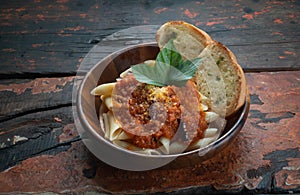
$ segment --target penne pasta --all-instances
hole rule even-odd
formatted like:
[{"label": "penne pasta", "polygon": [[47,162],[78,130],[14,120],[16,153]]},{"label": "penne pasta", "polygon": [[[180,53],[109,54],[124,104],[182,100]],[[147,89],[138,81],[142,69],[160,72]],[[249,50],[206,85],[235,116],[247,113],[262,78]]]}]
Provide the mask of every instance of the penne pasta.
[{"label": "penne pasta", "polygon": [[160,150],[165,154],[169,154],[170,150],[169,152],[170,146],[170,139],[164,138],[166,137],[161,137],[159,141],[161,142],[162,146],[161,145]]},{"label": "penne pasta", "polygon": [[209,123],[210,123],[218,119],[219,117],[219,115],[214,112],[204,112],[206,113],[205,116],[205,120]]},{"label": "penne pasta", "polygon": [[105,98],[109,96],[110,95],[101,95],[100,98],[103,102]]},{"label": "penne pasta", "polygon": [[94,88],[91,92],[91,94],[96,96],[107,95],[111,95],[113,90],[116,83],[114,82],[112,83],[108,83],[102,84]]},{"label": "penne pasta", "polygon": [[194,149],[197,148],[201,148],[206,146],[213,142],[215,139],[216,138],[205,138],[201,139],[191,147]]},{"label": "penne pasta", "polygon": [[201,93],[199,91],[198,93],[200,94],[201,98],[201,100],[205,100],[203,101],[208,100],[209,100],[208,97],[207,97]]},{"label": "penne pasta", "polygon": [[138,147],[125,141],[119,140],[114,140],[113,143],[114,144],[126,149],[134,151],[140,150],[142,149]]},{"label": "penne pasta", "polygon": [[208,128],[205,130],[204,137],[212,137],[216,135],[217,135],[218,131],[218,129],[216,128]]},{"label": "penne pasta", "polygon": [[143,154],[152,155],[160,155],[161,154],[158,150],[152,149],[142,149],[144,150],[136,151]]},{"label": "penne pasta", "polygon": [[119,134],[120,134],[122,130],[119,125],[116,121],[113,115],[112,111],[108,111],[107,116],[108,116],[109,126],[109,140],[111,140],[112,141],[117,139]]},{"label": "penne pasta", "polygon": [[207,111],[208,110],[208,106],[204,104],[201,104],[201,106],[203,110],[203,111]]},{"label": "penne pasta", "polygon": [[127,140],[131,138],[123,131],[120,131],[122,132],[118,135],[117,140]]},{"label": "penne pasta", "polygon": [[131,73],[131,68],[130,68],[126,70],[120,74],[120,78],[124,78],[130,71]]},{"label": "penne pasta", "polygon": [[169,153],[171,154],[180,153],[184,151],[185,151],[188,146],[185,144],[184,144],[177,142],[172,142],[170,145]]},{"label": "penne pasta", "polygon": [[109,127],[109,123],[107,113],[103,113],[102,115],[104,124],[104,129],[103,127],[104,131],[105,137],[107,140],[109,137],[109,130],[110,132]]},{"label": "penne pasta", "polygon": [[114,140],[116,141],[113,141],[113,145],[114,144],[123,148],[143,154],[152,155],[158,155],[162,154],[157,150],[153,149],[143,149],[136,146],[125,141],[118,140]]},{"label": "penne pasta", "polygon": [[144,62],[144,63],[150,66],[154,66],[155,64],[155,60],[147,60],[145,61]]},{"label": "penne pasta", "polygon": [[105,96],[103,99],[103,101],[106,107],[110,110],[112,110],[113,105],[112,101],[112,97],[110,96]]}]

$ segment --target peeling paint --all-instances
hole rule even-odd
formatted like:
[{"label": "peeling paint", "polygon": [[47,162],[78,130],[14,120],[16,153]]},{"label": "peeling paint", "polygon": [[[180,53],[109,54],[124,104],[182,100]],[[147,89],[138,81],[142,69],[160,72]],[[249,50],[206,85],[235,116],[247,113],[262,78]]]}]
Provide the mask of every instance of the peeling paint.
[{"label": "peeling paint", "polygon": [[87,16],[87,14],[82,13],[78,15],[81,16],[79,17],[85,19]]},{"label": "peeling paint", "polygon": [[294,52],[289,51],[285,51],[284,54],[289,55],[297,56],[296,55],[296,53]]},{"label": "peeling paint", "polygon": [[26,9],[22,7],[20,8],[15,9],[16,12],[22,12],[26,10]]},{"label": "peeling paint", "polygon": [[273,1],[268,1],[267,4],[280,5],[284,5],[284,1],[277,1],[271,0]]},{"label": "peeling paint", "polygon": [[158,14],[159,14],[168,10],[169,9],[165,7],[163,8],[162,8],[154,10],[155,13]]},{"label": "peeling paint", "polygon": [[245,14],[241,17],[249,20],[252,20],[254,18],[253,14]]},{"label": "peeling paint", "polygon": [[207,22],[206,25],[209,26],[213,26],[214,25],[223,23],[223,21],[214,21],[210,22]]},{"label": "peeling paint", "polygon": [[40,20],[45,21],[45,16],[42,14],[37,14],[36,17]]},{"label": "peeling paint", "polygon": [[27,62],[28,60],[29,64],[27,67],[29,70],[35,70],[36,66],[36,60],[34,59],[28,59]]},{"label": "peeling paint", "polygon": [[56,122],[60,122],[58,123],[62,122],[62,119],[58,118],[59,117],[54,117],[54,121]]},{"label": "peeling paint", "polygon": [[252,20],[256,17],[260,15],[262,15],[266,13],[270,12],[271,6],[270,8],[269,6],[265,8],[260,11],[256,11],[253,13],[247,13],[242,16],[242,18],[249,19],[247,20]]},{"label": "peeling paint", "polygon": [[19,95],[23,93],[28,89],[31,89],[32,94],[58,92],[62,90],[62,86],[66,85],[68,82],[72,82],[73,81],[75,77],[65,77],[61,78],[38,78],[32,81],[26,83],[22,83],[5,85],[0,85],[0,91],[12,91]]},{"label": "peeling paint", "polygon": [[70,33],[66,33],[66,31],[69,32],[75,32],[80,30],[84,30],[86,28],[83,26],[78,26],[74,27],[67,27],[61,30],[60,31],[58,34],[60,36],[64,36],[64,37],[68,36],[72,36],[72,34]]},{"label": "peeling paint", "polygon": [[70,27],[64,28],[61,32],[63,33],[65,31],[75,31],[73,32],[85,29],[85,27],[83,26],[77,26],[75,27]]},{"label": "peeling paint", "polygon": [[198,21],[200,22],[196,22],[195,25],[198,26],[202,25],[204,23],[202,22]]},{"label": "peeling paint", "polygon": [[57,3],[66,3],[70,0],[56,0]]},{"label": "peeling paint", "polygon": [[68,33],[58,33],[59,36],[64,37],[69,37],[73,35],[74,34]]},{"label": "peeling paint", "polygon": [[190,18],[192,18],[190,19],[194,18],[200,14],[196,12],[192,12],[188,9],[185,9],[184,14]]},{"label": "peeling paint", "polygon": [[[0,15],[3,21],[4,20],[8,20],[12,18],[13,16],[13,14],[9,13],[3,13],[5,14],[0,14]],[[2,22],[1,24],[3,24]],[[10,23],[9,22],[9,24],[10,24]]]},{"label": "peeling paint", "polygon": [[42,47],[41,46],[43,45],[41,44],[32,44],[32,48]]},{"label": "peeling paint", "polygon": [[300,170],[300,165],[295,167],[293,166],[291,166],[283,167],[283,170]]},{"label": "peeling paint", "polygon": [[272,35],[278,35],[282,36],[284,34],[281,32],[273,32]]},{"label": "peeling paint", "polygon": [[283,23],[282,19],[278,19],[280,18],[276,19],[273,21],[273,22],[277,24],[283,24]]},{"label": "peeling paint", "polygon": [[26,137],[24,137],[16,135],[13,137],[13,144],[15,144],[22,141],[26,141],[29,139]]},{"label": "peeling paint", "polygon": [[290,14],[289,17],[290,18],[292,19],[296,17],[295,14]]},{"label": "peeling paint", "polygon": [[72,139],[78,136],[78,133],[76,129],[74,124],[67,124],[65,127],[64,125],[63,132],[59,137],[59,143],[60,143],[71,140]]},{"label": "peeling paint", "polygon": [[226,28],[234,30],[232,29],[243,29],[247,28],[247,25],[246,24],[238,25],[233,26],[235,25],[228,25],[227,23]]},{"label": "peeling paint", "polygon": [[16,50],[12,48],[5,48],[0,51],[4,52],[15,52]]}]

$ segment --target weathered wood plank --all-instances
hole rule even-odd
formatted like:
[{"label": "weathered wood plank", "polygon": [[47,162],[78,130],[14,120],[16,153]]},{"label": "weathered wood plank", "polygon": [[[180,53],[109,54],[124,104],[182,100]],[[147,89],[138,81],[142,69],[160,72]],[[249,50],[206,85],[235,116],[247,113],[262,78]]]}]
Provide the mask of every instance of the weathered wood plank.
[{"label": "weathered wood plank", "polygon": [[0,123],[0,171],[2,171],[21,162],[21,161],[37,155],[45,155],[43,154],[53,155],[66,150],[71,146],[70,142],[78,140],[78,133],[74,128],[72,111],[71,106],[51,110],[29,114]]},{"label": "weathered wood plank", "polygon": [[6,120],[19,115],[25,114],[31,112],[69,105],[70,106],[72,102],[72,94],[73,84],[75,77],[61,77],[59,78],[39,78],[31,80],[32,79],[20,79],[0,80],[0,121]]},{"label": "weathered wood plank", "polygon": [[[300,179],[299,175],[300,157],[300,110],[299,106],[300,90],[300,70],[290,72],[252,73],[247,73],[246,76],[251,96],[251,105],[249,117],[244,127],[232,144],[214,157],[204,162],[197,162],[197,156],[179,158],[167,165],[158,169],[141,172],[133,172],[120,170],[109,166],[96,159],[87,150],[81,141],[73,142],[68,150],[52,155],[40,155],[24,160],[17,165],[5,171],[0,172],[0,192],[47,192],[66,193],[90,191],[120,193],[124,194],[164,192],[174,192],[173,194],[187,193],[191,194],[196,193],[202,194],[220,192],[283,193],[300,193]],[[45,119],[48,128],[57,115],[45,112],[37,119],[42,121],[38,125],[38,130],[42,125]],[[2,127],[11,127],[9,132],[22,132],[22,117],[12,120],[19,121],[17,128],[13,128],[13,123],[6,122]],[[11,146],[4,148],[1,152],[12,148],[10,152],[19,150]],[[72,120],[60,117],[67,125]],[[21,146],[34,139],[16,144]],[[54,136],[59,136],[61,130]],[[66,139],[72,141],[72,136]],[[52,144],[53,148],[58,145]],[[55,135],[50,133],[52,137]]]},{"label": "weathered wood plank", "polygon": [[[248,70],[267,69],[299,69],[300,66],[298,62],[300,46],[299,37],[299,3],[295,1],[249,1],[245,2],[235,1],[224,1],[220,2],[214,1],[157,1],[151,2],[143,0],[122,2],[116,1],[92,1],[86,2],[60,1],[56,3],[41,1],[28,2],[16,1],[8,3],[4,1],[0,3],[0,24],[1,28],[0,35],[0,59],[1,63],[0,70],[1,79],[12,75],[20,78],[24,73],[39,74],[53,74],[62,73],[75,75],[77,69],[83,57],[89,52],[91,48],[105,37],[120,30],[139,25],[159,25],[169,20],[184,20],[206,30],[212,37],[228,46],[235,52],[242,66]],[[118,37],[126,42],[134,44],[137,40],[128,33],[129,37]],[[155,31],[146,31],[149,35],[154,39]]]}]

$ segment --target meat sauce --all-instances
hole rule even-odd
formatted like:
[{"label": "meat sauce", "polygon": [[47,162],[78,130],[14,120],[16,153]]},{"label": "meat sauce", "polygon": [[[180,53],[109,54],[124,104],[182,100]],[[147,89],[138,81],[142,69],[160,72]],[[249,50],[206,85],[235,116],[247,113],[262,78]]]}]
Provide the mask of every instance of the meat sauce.
[{"label": "meat sauce", "polygon": [[176,137],[177,141],[186,142],[189,144],[198,140],[203,137],[203,133],[207,126],[205,119],[205,114],[201,108],[200,97],[192,82],[187,82],[186,86],[182,87],[170,86],[159,87],[138,82],[131,73],[122,79],[123,80],[118,81],[113,91],[113,110],[114,116],[117,121],[130,138],[131,143],[141,148],[158,148],[161,144],[159,140],[162,136],[171,140],[171,139]]}]

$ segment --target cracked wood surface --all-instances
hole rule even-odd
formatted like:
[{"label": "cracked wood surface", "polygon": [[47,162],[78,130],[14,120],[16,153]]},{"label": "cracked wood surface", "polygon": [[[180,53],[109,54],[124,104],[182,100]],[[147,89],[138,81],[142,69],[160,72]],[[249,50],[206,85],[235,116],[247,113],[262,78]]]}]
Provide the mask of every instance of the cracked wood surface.
[{"label": "cracked wood surface", "polygon": [[[95,0],[87,2],[63,0],[55,2],[41,1],[34,1],[30,3],[21,1],[0,2],[1,11],[0,15],[1,35],[0,40],[1,62],[0,73],[1,77],[11,77],[11,74],[20,77],[27,77],[23,74],[29,74],[36,76],[43,74],[75,74],[76,70],[86,53],[97,43],[107,36],[119,30],[140,25],[160,25],[169,20],[183,20],[192,23],[206,31],[215,39],[223,43],[235,52],[243,68],[254,70],[263,68],[272,70],[277,69],[289,70],[293,68],[300,68],[299,63],[295,63],[299,57],[299,2],[294,0],[286,1],[240,1],[236,0],[217,2],[219,1],[178,1],[161,0],[152,2],[147,0],[121,2],[117,1]],[[149,31],[147,36],[154,38],[155,31]],[[130,36],[127,41],[136,41],[135,37]]]},{"label": "cracked wood surface", "polygon": [[[35,0],[31,2],[16,1],[0,2],[0,62],[0,194],[31,193],[53,192],[65,194],[87,192],[133,194],[164,192],[172,194],[247,193],[300,193],[300,115],[299,102],[300,96],[299,31],[299,2],[294,0],[286,1],[178,1],[117,1],[76,1],[60,0],[53,2]],[[84,146],[74,127],[72,112],[72,89],[77,69],[89,51],[97,52],[97,59],[90,59],[91,66],[81,70],[83,74],[96,62],[103,57],[121,47],[155,40],[155,33],[160,24],[172,19],[183,20],[192,23],[208,32],[212,37],[228,46],[236,55],[239,62],[246,72],[246,76],[251,98],[250,112],[246,124],[235,140],[223,151],[207,161],[199,163],[196,156],[181,157],[161,168],[143,172],[133,172],[120,170],[109,166],[96,159]],[[145,29],[138,30],[133,32],[130,28],[138,25],[150,25]]]},{"label": "cracked wood surface", "polygon": [[[47,192],[64,193],[91,191],[119,193],[146,193],[157,192],[188,193],[241,192],[265,192],[272,193],[287,192],[300,192],[299,174],[300,158],[300,115],[299,104],[300,92],[299,71],[289,71],[290,72],[254,73],[247,73],[246,76],[251,97],[251,104],[249,117],[244,127],[233,143],[213,158],[201,163],[197,162],[197,156],[182,157],[161,168],[143,172],[133,172],[120,170],[109,166],[96,159],[85,147],[79,138],[72,123],[72,117],[71,106],[24,115],[1,123],[0,128],[2,132],[0,139],[2,146],[0,155],[1,159],[0,188],[2,192]],[[13,141],[16,135],[27,138],[27,140]]]}]

